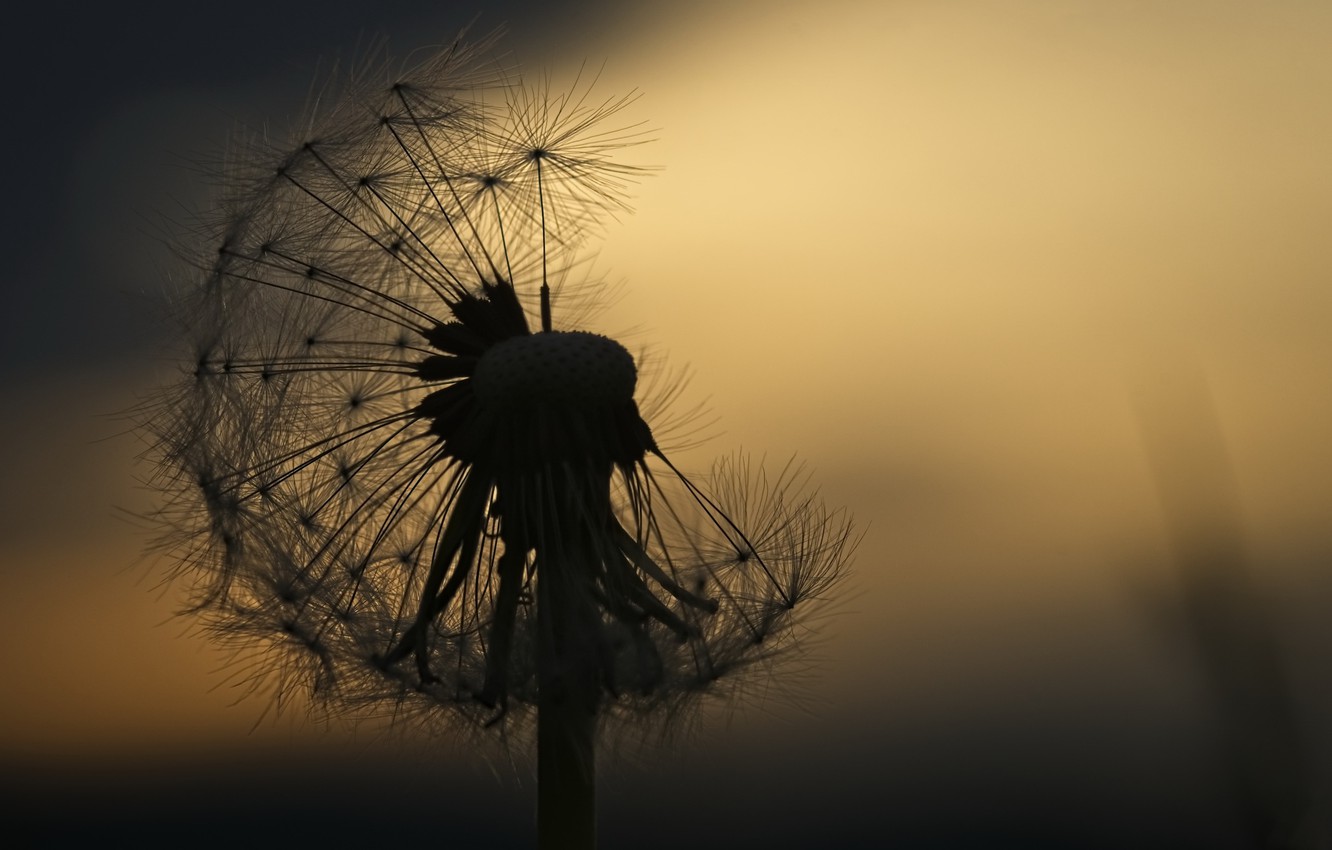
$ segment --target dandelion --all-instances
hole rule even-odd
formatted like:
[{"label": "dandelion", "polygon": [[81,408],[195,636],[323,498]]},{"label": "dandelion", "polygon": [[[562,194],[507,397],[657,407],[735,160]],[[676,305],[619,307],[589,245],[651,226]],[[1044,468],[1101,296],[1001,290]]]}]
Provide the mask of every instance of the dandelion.
[{"label": "dandelion", "polygon": [[537,730],[540,835],[544,847],[593,845],[594,737],[607,723],[678,712],[745,670],[778,659],[797,643],[793,609],[827,596],[851,556],[850,522],[812,496],[800,471],[789,467],[771,479],[743,458],[720,462],[707,482],[695,482],[673,466],[641,413],[637,365],[621,343],[562,321],[580,317],[594,287],[577,285],[582,243],[600,219],[625,207],[625,191],[639,171],[612,158],[642,134],[611,122],[630,99],[594,100],[585,85],[563,95],[524,89],[481,61],[486,47],[457,43],[407,72],[364,74],[288,145],[248,139],[231,164],[207,251],[180,310],[193,347],[184,374],[147,409],[165,538],[201,623],[224,640],[257,647],[281,697],[299,687],[330,708],[414,711],[435,724]]}]

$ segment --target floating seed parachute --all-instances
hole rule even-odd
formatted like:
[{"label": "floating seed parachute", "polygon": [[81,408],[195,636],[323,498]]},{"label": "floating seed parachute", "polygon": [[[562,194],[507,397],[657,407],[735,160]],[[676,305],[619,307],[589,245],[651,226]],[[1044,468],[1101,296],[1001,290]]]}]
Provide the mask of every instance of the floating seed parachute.
[{"label": "floating seed parachute", "polygon": [[412,708],[485,724],[526,718],[543,692],[576,692],[599,716],[632,715],[684,701],[792,647],[796,609],[829,593],[850,555],[849,522],[804,491],[804,477],[790,467],[771,479],[741,458],[720,462],[710,480],[688,481],[667,458],[640,412],[637,368],[629,352],[612,339],[561,322],[597,293],[591,284],[561,287],[579,267],[579,245],[598,219],[619,207],[635,169],[613,161],[612,154],[640,138],[610,123],[627,100],[592,101],[586,88],[561,96],[530,92],[486,68],[476,51],[457,45],[402,75],[363,75],[304,135],[279,148],[253,138],[232,158],[207,254],[179,311],[194,351],[183,376],[144,409],[163,500],[157,516],[197,616],[223,638],[259,648],[282,693],[301,685],[330,706]]}]

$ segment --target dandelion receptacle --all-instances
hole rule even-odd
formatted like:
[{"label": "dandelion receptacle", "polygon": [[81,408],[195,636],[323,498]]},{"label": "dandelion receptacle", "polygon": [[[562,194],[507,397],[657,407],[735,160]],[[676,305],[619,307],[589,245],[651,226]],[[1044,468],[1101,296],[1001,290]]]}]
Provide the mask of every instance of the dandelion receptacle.
[{"label": "dandelion receptacle", "polygon": [[342,83],[290,140],[243,136],[233,146],[178,313],[190,349],[183,372],[142,409],[160,502],[155,518],[194,617],[220,640],[264,651],[255,686],[308,690],[315,704],[354,713],[384,710],[423,717],[429,726],[537,731],[539,835],[543,847],[586,847],[595,844],[595,740],[612,722],[670,718],[752,667],[756,674],[796,646],[796,610],[830,595],[854,548],[846,514],[825,507],[793,466],[771,475],[742,457],[725,458],[697,480],[681,472],[654,438],[636,362],[626,347],[579,324],[598,287],[585,277],[583,247],[603,216],[625,207],[625,192],[639,171],[615,156],[643,140],[640,128],[615,123],[633,97],[601,100],[583,83],[562,94],[524,86],[487,59],[490,44],[458,42],[405,71],[382,62]]}]

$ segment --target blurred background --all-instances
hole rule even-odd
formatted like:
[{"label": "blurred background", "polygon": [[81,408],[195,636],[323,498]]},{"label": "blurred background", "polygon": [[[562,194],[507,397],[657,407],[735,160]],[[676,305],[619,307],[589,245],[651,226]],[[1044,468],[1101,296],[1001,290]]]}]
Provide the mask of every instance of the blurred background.
[{"label": "blurred background", "polygon": [[[664,168],[638,187],[635,213],[607,226],[598,265],[622,287],[604,325],[695,369],[688,398],[706,401],[718,424],[699,459],[733,450],[808,461],[828,501],[850,507],[864,532],[851,588],[820,628],[814,662],[794,669],[793,696],[725,705],[659,755],[605,762],[600,809],[604,847],[1248,847],[1277,832],[1286,846],[1325,847],[1332,720],[1332,186],[1332,6],[1321,2],[1010,0],[604,3],[487,3],[474,29],[508,28],[503,47],[529,71],[602,68],[596,92],[643,91],[626,117],[647,122],[657,140],[632,156]],[[8,677],[0,696],[0,808],[33,847],[79,840],[147,846],[301,846],[422,840],[446,847],[529,847],[534,836],[531,768],[442,743],[311,723],[298,705],[280,713],[228,684],[221,655],[190,633],[137,528],[117,513],[148,506],[123,412],[169,369],[161,305],[177,286],[163,231],[209,197],[202,169],[237,125],[282,129],[302,112],[312,82],[383,35],[396,56],[450,40],[483,4],[241,3],[212,8],[130,3],[73,14],[54,3],[34,7],[3,56],[9,112],[0,380],[11,403],[0,420],[0,647]]]}]

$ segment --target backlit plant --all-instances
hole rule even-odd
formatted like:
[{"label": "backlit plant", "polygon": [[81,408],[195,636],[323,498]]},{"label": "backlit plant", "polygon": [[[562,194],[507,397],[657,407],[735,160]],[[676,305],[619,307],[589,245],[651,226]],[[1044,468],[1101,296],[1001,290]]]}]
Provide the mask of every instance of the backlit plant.
[{"label": "backlit plant", "polygon": [[723,460],[697,482],[676,469],[640,411],[666,407],[642,394],[636,361],[621,343],[561,320],[581,316],[598,291],[582,274],[581,244],[603,215],[620,208],[636,169],[612,158],[641,135],[611,123],[629,99],[592,100],[586,85],[561,96],[525,89],[483,61],[484,49],[457,44],[401,74],[385,66],[359,77],[290,141],[247,138],[233,151],[191,287],[178,310],[192,349],[184,373],[144,410],[163,500],[157,517],[195,616],[222,640],[258,648],[282,695],[297,687],[335,709],[412,711],[444,729],[454,724],[537,731],[542,846],[590,846],[594,840],[593,739],[607,722],[668,716],[796,646],[794,611],[829,594],[851,553],[849,521],[824,508],[791,466],[772,476],[740,457]]}]

